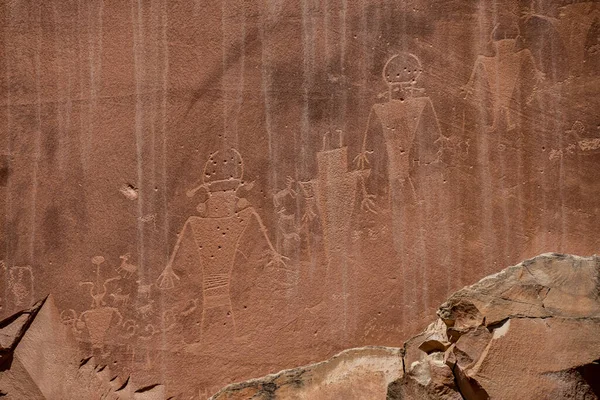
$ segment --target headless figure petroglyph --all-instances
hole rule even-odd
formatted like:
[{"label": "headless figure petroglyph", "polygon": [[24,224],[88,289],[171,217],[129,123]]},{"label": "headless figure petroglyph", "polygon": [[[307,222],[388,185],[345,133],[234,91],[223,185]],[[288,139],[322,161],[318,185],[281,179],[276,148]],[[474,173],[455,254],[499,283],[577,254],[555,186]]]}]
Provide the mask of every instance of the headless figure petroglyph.
[{"label": "headless figure petroglyph", "polygon": [[517,40],[519,36],[519,28],[516,22],[504,21],[497,24],[490,35],[496,53],[492,56],[478,56],[468,82],[462,89],[466,100],[472,96],[478,85],[484,85],[489,93],[492,111],[490,131],[496,131],[502,121],[509,131],[517,127],[518,110],[510,105],[513,100],[513,94],[517,85],[522,80],[521,73],[524,66],[527,62],[535,71],[535,86],[532,93],[528,98],[528,102],[532,99],[538,84],[544,79],[544,74],[536,68],[536,63],[529,49],[517,50]]},{"label": "headless figure petroglyph", "polygon": [[[423,95],[424,89],[417,87],[417,81],[422,71],[421,63],[412,53],[401,53],[390,58],[385,65],[383,71],[383,78],[388,87],[387,101],[373,106],[369,115],[363,138],[362,152],[353,160],[361,171],[370,165],[369,156],[372,152],[368,148],[367,142],[373,125],[380,122],[387,155],[387,167],[395,248],[399,251],[403,229],[402,210],[406,199],[417,197],[415,187],[410,176],[411,157],[415,141],[422,138],[432,139],[431,147],[444,138],[441,133],[436,113],[430,98]],[[366,192],[363,179],[363,209],[373,211],[373,197]],[[416,161],[426,164],[439,159],[441,149],[432,156]]]},{"label": "headless figure petroglyph", "polygon": [[[180,278],[174,271],[173,264],[179,252],[185,250],[184,246],[192,246],[197,258],[194,265],[187,266],[187,273],[191,276],[202,275],[202,308],[201,335],[207,330],[207,313],[211,312],[211,320],[216,315],[221,324],[228,324],[230,320],[234,335],[236,327],[231,298],[231,279],[236,257],[239,252],[245,257],[239,249],[239,245],[248,226],[254,221],[258,224],[263,237],[268,246],[270,254],[266,269],[284,267],[286,258],[276,251],[271,242],[261,218],[246,199],[238,197],[237,193],[241,188],[250,189],[252,184],[243,184],[243,159],[235,148],[212,153],[205,165],[202,184],[186,193],[191,198],[201,189],[206,192],[207,200],[200,204],[197,209],[202,216],[192,216],[188,218],[178,238],[168,264],[157,280],[157,287],[164,290],[173,288],[180,283]],[[184,241],[185,236],[190,234],[192,241]]]},{"label": "headless figure petroglyph", "polygon": [[348,251],[348,243],[352,214],[356,198],[357,184],[358,180],[367,175],[369,170],[355,171],[348,171],[347,147],[343,146],[342,130],[336,130],[338,142],[334,142],[330,132],[326,133],[323,139],[323,149],[317,153],[317,163],[318,169],[317,178],[309,182],[304,182],[302,186],[304,192],[308,194],[307,199],[307,210],[303,217],[307,223],[316,217],[316,209],[311,198],[315,197],[322,220],[326,258],[330,263],[333,257],[347,257]]}]

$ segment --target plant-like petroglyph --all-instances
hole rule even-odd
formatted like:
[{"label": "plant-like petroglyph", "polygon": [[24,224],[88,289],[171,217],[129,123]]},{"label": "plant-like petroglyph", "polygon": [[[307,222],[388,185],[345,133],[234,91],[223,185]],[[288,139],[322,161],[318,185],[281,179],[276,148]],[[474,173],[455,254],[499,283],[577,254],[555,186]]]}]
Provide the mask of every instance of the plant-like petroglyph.
[{"label": "plant-like petroglyph", "polygon": [[156,286],[164,290],[171,289],[181,283],[180,279],[175,270],[174,265],[181,251],[193,251],[196,258],[194,262],[184,265],[188,276],[199,276],[202,289],[202,308],[201,333],[206,329],[206,316],[208,311],[222,316],[223,321],[231,320],[235,333],[235,318],[231,301],[231,279],[236,256],[242,254],[239,248],[246,230],[251,223],[256,223],[261,234],[268,247],[268,258],[265,268],[281,268],[287,270],[286,257],[280,254],[271,243],[267,230],[261,218],[247,200],[238,196],[238,190],[243,189],[249,190],[253,185],[243,183],[243,159],[235,148],[212,153],[205,165],[202,183],[197,187],[187,192],[188,197],[192,197],[202,190],[207,198],[196,208],[201,215],[188,218],[177,240],[168,264],[158,278]]},{"label": "plant-like petroglyph", "polygon": [[96,267],[96,281],[87,281],[78,283],[81,286],[89,286],[89,294],[92,299],[92,303],[90,307],[95,308],[101,307],[106,305],[104,298],[108,292],[107,284],[113,281],[121,279],[121,277],[119,276],[107,279],[102,283],[102,291],[100,291],[100,265],[105,262],[104,257],[100,256],[96,256],[92,258],[92,262]]},{"label": "plant-like petroglyph", "polygon": [[104,256],[94,256],[91,260],[95,268],[95,273],[96,277],[95,281],[90,281],[80,282],[81,287],[89,286],[89,294],[92,299],[91,308],[83,312],[78,315],[76,311],[72,309],[62,311],[61,316],[62,322],[71,327],[75,335],[81,340],[81,336],[86,330],[93,349],[104,350],[105,340],[107,333],[114,320],[117,326],[122,325],[123,317],[118,308],[107,306],[104,299],[108,291],[108,284],[114,281],[120,280],[121,276],[101,280],[100,275],[101,266],[105,261]]}]

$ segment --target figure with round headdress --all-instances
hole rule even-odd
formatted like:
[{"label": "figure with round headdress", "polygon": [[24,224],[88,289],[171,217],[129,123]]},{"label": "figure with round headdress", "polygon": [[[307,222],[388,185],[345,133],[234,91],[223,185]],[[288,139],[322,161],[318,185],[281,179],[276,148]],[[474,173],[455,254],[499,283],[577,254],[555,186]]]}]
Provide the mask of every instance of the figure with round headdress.
[{"label": "figure with round headdress", "polygon": [[[168,264],[157,280],[157,287],[164,290],[185,286],[191,291],[189,296],[198,296],[198,304],[201,311],[200,330],[203,335],[208,328],[217,326],[226,334],[236,333],[236,318],[232,301],[232,276],[236,274],[234,267],[241,256],[245,264],[249,263],[249,254],[255,246],[253,242],[260,238],[268,259],[264,268],[285,268],[285,258],[278,253],[272,245],[262,220],[250,203],[239,194],[241,189],[250,190],[253,184],[244,182],[244,164],[240,153],[234,149],[225,149],[211,154],[205,164],[200,185],[186,192],[188,197],[192,197],[202,192],[205,198],[197,207],[199,214],[188,218],[178,238]],[[245,271],[237,271],[244,277]],[[246,266],[253,271],[257,268]]]},{"label": "figure with round headdress", "polygon": [[[358,169],[372,168],[371,176],[376,180],[381,174],[387,178],[393,221],[395,247],[400,250],[400,243],[404,226],[402,222],[402,209],[407,201],[416,199],[415,187],[411,178],[411,168],[418,163],[428,164],[440,158],[440,150],[439,142],[442,137],[436,113],[430,98],[424,95],[424,90],[418,83],[423,71],[420,60],[413,54],[405,52],[393,56],[386,63],[382,72],[382,77],[387,87],[386,101],[373,105],[368,117],[367,125],[363,137],[362,150],[354,160]],[[369,157],[372,153],[377,152],[375,148],[379,142],[383,142],[378,151],[385,151],[385,158],[380,154]],[[363,187],[363,196],[373,196]],[[382,159],[388,159],[384,168]]]}]

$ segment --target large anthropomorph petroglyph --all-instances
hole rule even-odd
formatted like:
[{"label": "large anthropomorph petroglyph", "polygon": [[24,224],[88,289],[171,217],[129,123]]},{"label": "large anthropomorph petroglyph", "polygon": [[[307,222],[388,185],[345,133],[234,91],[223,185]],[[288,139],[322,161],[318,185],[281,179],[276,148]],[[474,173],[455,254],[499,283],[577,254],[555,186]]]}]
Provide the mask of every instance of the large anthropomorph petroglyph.
[{"label": "large anthropomorph petroglyph", "polygon": [[[387,179],[389,187],[389,200],[392,213],[392,219],[395,247],[398,252],[404,229],[402,210],[406,203],[412,202],[416,199],[415,184],[411,178],[411,168],[415,165],[428,164],[438,159],[441,151],[440,140],[442,136],[437,116],[430,98],[424,95],[424,90],[418,86],[418,79],[422,72],[421,63],[415,55],[408,53],[400,53],[390,58],[385,65],[383,71],[383,78],[388,88],[387,101],[373,105],[368,120],[364,135],[361,153],[354,159],[359,169],[364,169],[370,166],[373,159],[381,160],[384,155],[375,153],[372,149],[373,136],[377,130],[373,127],[378,124],[382,133],[387,161]],[[418,146],[419,142],[426,145]]]},{"label": "large anthropomorph petroglyph", "polygon": [[[206,200],[200,203],[197,208],[199,215],[188,218],[177,240],[168,265],[158,278],[157,285],[160,289],[167,290],[184,286],[193,292],[199,287],[201,291],[196,293],[201,310],[200,333],[206,336],[211,329],[220,339],[235,335],[237,329],[235,308],[232,299],[236,292],[244,291],[244,287],[236,288],[232,287],[232,276],[236,274],[247,277],[262,273],[267,276],[271,270],[286,269],[285,258],[278,253],[271,242],[261,218],[245,198],[239,197],[238,191],[252,189],[252,183],[243,183],[244,167],[242,157],[236,149],[226,149],[211,154],[204,168],[202,182],[199,186],[186,192],[191,198],[201,190],[205,191]],[[255,252],[258,246],[263,254],[261,266],[250,265],[250,252]],[[234,265],[239,257],[245,260],[244,267],[247,271],[234,271]]]},{"label": "large anthropomorph petroglyph", "polygon": [[169,399],[207,398],[223,385],[322,360],[347,347],[402,345],[402,341],[422,331],[435,309],[449,294],[503,268],[546,251],[590,255],[600,250],[600,0],[366,0],[356,1],[240,0],[62,1],[0,0],[0,321],[50,294],[81,358],[91,357],[142,388],[163,382]]}]

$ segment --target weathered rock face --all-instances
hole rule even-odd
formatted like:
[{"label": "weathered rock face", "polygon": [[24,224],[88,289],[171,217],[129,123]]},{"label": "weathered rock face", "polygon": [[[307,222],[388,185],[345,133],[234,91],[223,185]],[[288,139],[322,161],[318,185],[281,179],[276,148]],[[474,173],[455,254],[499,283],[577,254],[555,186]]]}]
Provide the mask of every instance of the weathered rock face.
[{"label": "weathered rock face", "polygon": [[98,365],[93,357],[80,359],[68,330],[62,323],[52,296],[35,304],[31,309],[20,312],[0,322],[0,394],[8,400],[42,400],[53,399],[76,400],[86,399],[95,400],[166,400],[165,385],[156,384],[144,387],[136,386],[130,378],[123,379],[111,371],[111,367],[106,365]]},{"label": "weathered rock face", "polygon": [[[371,362],[371,349],[355,349],[326,362],[281,373],[267,378],[229,386],[213,397],[214,400],[263,399],[363,399],[414,400],[559,399],[600,399],[600,257],[585,258],[555,254],[546,254],[527,261],[484,279],[455,293],[438,310],[439,318],[422,333],[407,341],[403,349],[380,349],[393,364],[403,366],[402,370],[391,368],[390,364]],[[346,365],[351,373],[339,368],[340,360],[350,358]],[[335,375],[337,385],[331,385],[331,375]],[[390,384],[389,376],[400,375]]]},{"label": "weathered rock face", "polygon": [[144,386],[165,383],[168,396],[207,397],[225,385],[328,358],[348,347],[397,346],[424,329],[437,305],[461,287],[532,256],[550,251],[590,255],[600,250],[600,115],[600,42],[600,3],[590,0],[360,0],[147,0],[143,1],[73,0],[0,0],[0,287],[0,320],[52,294],[75,351]]},{"label": "weathered rock face", "polygon": [[402,356],[403,350],[398,348],[372,347],[364,347],[345,351],[324,362],[305,367],[281,372],[264,378],[229,386],[213,396],[212,400],[257,399],[306,399],[325,400],[348,399],[368,399],[385,398],[388,384],[401,377],[404,369]]}]

